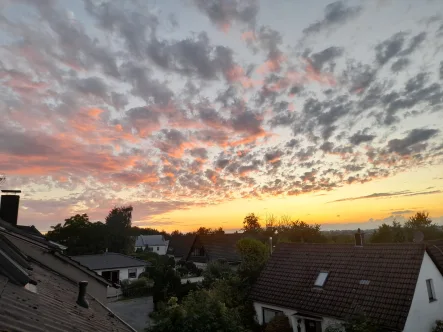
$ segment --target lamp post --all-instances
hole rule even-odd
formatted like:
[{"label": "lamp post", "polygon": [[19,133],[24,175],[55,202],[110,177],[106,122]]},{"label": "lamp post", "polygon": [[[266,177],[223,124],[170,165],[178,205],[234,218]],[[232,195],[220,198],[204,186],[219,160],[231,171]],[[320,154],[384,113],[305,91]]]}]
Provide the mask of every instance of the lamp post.
[{"label": "lamp post", "polygon": [[272,242],[272,236],[269,237],[270,243],[270,250],[271,256],[273,251]]}]

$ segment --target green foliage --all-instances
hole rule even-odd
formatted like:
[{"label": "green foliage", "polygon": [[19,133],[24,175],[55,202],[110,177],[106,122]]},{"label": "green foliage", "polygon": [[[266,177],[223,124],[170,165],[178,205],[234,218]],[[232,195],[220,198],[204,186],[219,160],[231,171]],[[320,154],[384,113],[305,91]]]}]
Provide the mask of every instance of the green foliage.
[{"label": "green foliage", "polygon": [[432,332],[443,332],[443,321],[441,320],[437,320],[435,324],[432,329]]},{"label": "green foliage", "polygon": [[403,228],[400,223],[394,220],[391,226],[384,223],[373,233],[370,239],[370,242],[375,243],[389,243],[406,242],[406,237],[405,232]]},{"label": "green foliage", "polygon": [[47,233],[46,236],[49,240],[59,243],[68,247],[66,251],[68,255],[73,255],[90,254],[104,252],[108,246],[109,242],[109,231],[105,224],[100,222],[90,222],[87,214],[77,214],[65,220],[63,227],[60,223],[55,226],[51,226],[52,230]]},{"label": "green foliage", "polygon": [[158,312],[154,312],[151,316],[154,321],[154,326],[146,330],[150,332],[205,332],[209,331],[218,332],[241,332],[246,331],[242,326],[238,312],[234,309],[230,309],[223,303],[211,292],[211,291],[202,290],[198,291],[192,292],[183,300],[183,302],[180,306],[176,298],[170,300],[167,307],[163,310]]},{"label": "green foliage", "polygon": [[348,332],[387,332],[387,331],[383,329],[366,317],[365,315],[361,314],[362,315],[357,315],[351,318],[342,324],[345,331]]},{"label": "green foliage", "polygon": [[278,233],[278,242],[311,243],[323,243],[327,242],[327,238],[321,234],[319,224],[310,225],[303,221],[299,220],[293,220],[286,216],[282,217],[279,223],[275,228]]},{"label": "green foliage", "polygon": [[132,206],[123,206],[121,207],[115,207],[111,210],[106,218],[106,225],[109,230],[109,245],[108,247],[110,252],[118,252],[127,254],[132,252],[134,247],[134,240],[131,236],[131,227],[132,213],[133,209]]},{"label": "green foliage", "polygon": [[292,332],[293,330],[291,326],[290,327],[289,319],[286,315],[280,314],[282,315],[276,315],[267,325],[265,329],[265,332]]},{"label": "green foliage", "polygon": [[152,280],[150,280],[144,277],[140,277],[136,280],[132,281],[127,280],[123,280],[121,283],[121,287],[122,293],[124,297],[136,297],[147,296],[151,294],[152,290],[153,283]]},{"label": "green foliage", "polygon": [[156,261],[154,261],[152,266],[147,268],[146,270],[154,282],[153,299],[155,308],[157,309],[171,297],[174,296],[179,296],[180,298],[186,294],[182,294],[181,285],[181,279],[179,274],[174,270],[175,262],[173,258],[166,256],[161,256],[157,255]]},{"label": "green foliage", "polygon": [[258,277],[269,257],[270,251],[269,247],[257,240],[250,238],[243,238],[237,242],[236,247],[241,257],[241,263],[238,269],[239,275],[248,280],[252,284]]},{"label": "green foliage", "polygon": [[425,212],[417,212],[414,216],[410,217],[408,221],[403,226],[395,220],[393,221],[392,225],[383,224],[372,234],[370,241],[373,243],[385,243],[408,242],[413,242],[415,232],[422,232],[425,240],[429,240],[442,238],[443,234],[438,225],[434,224],[432,220],[429,218],[429,214]]},{"label": "green foliage", "polygon": [[335,325],[330,325],[326,327],[325,332],[345,332],[344,327],[340,324],[333,324]]},{"label": "green foliage", "polygon": [[255,213],[250,213],[244,218],[243,225],[243,229],[245,232],[256,233],[262,231],[261,226],[259,222],[259,217],[254,214]]},{"label": "green foliage", "polygon": [[207,288],[211,287],[214,282],[220,279],[226,279],[232,277],[234,273],[231,267],[226,263],[222,263],[217,261],[213,261],[213,262],[208,263],[206,268],[203,272],[202,274],[204,278],[202,282],[202,285],[206,288]]}]

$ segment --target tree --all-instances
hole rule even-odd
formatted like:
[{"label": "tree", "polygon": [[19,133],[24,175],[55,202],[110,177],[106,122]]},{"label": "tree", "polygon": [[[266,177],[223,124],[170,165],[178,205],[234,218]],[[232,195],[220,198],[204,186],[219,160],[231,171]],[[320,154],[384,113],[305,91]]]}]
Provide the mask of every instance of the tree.
[{"label": "tree", "polygon": [[243,224],[243,230],[246,232],[256,233],[261,231],[261,226],[259,222],[259,218],[253,213],[249,213],[244,219]]},{"label": "tree", "polygon": [[100,222],[90,222],[88,214],[77,214],[65,220],[63,227],[60,223],[51,227],[53,229],[46,234],[46,235],[49,240],[59,243],[68,247],[66,251],[68,255],[77,255],[98,253],[105,250],[108,245],[108,231],[106,225]]},{"label": "tree", "polygon": [[236,243],[236,248],[239,253],[241,257],[241,263],[238,269],[239,275],[248,280],[251,285],[255,282],[267,261],[269,257],[270,252],[270,248],[261,242],[255,239],[249,238],[243,238]]},{"label": "tree", "polygon": [[125,253],[127,254],[133,251],[134,247],[134,240],[131,236],[131,229],[132,213],[133,209],[132,206],[124,206],[120,207],[115,207],[111,210],[106,218],[106,224],[109,230],[110,237],[109,246],[109,251],[114,252]]},{"label": "tree", "polygon": [[147,331],[152,332],[205,332],[209,331],[238,332],[244,332],[245,330],[241,323],[239,315],[235,309],[230,309],[223,303],[210,291],[204,290],[192,292],[183,300],[183,302],[180,306],[176,298],[172,298],[168,303],[166,309],[159,312],[154,312],[151,316],[154,321],[154,326],[149,328]]},{"label": "tree", "polygon": [[323,243],[327,242],[327,238],[323,235],[321,233],[319,224],[310,225],[303,221],[299,220],[292,220],[289,216],[284,216],[284,218],[281,218],[279,223],[276,228],[279,235],[278,236],[279,242],[290,242]]},{"label": "tree", "polygon": [[234,273],[231,267],[227,263],[223,263],[218,261],[213,261],[208,263],[206,269],[204,270],[202,275],[203,277],[202,285],[207,288],[210,288],[215,281],[222,279],[227,279],[231,277]]},{"label": "tree", "polygon": [[373,233],[370,239],[370,242],[375,243],[392,243],[405,242],[406,239],[404,230],[400,223],[394,220],[392,226],[384,223]]},{"label": "tree", "polygon": [[423,233],[425,239],[428,240],[436,239],[441,237],[442,233],[438,226],[433,223],[432,219],[429,218],[429,213],[425,212],[417,212],[414,216],[410,217],[408,221],[404,223],[404,228],[406,232],[407,237],[409,241],[413,241],[414,233],[418,231]]}]

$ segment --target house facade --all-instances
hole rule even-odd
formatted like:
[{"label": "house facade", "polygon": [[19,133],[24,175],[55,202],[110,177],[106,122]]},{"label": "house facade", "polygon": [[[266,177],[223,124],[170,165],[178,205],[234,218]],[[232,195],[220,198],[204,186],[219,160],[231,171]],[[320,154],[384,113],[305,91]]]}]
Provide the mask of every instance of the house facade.
[{"label": "house facade", "polygon": [[363,314],[371,320],[390,331],[416,332],[421,331],[426,332],[431,330],[436,320],[443,318],[443,279],[441,267],[433,257],[438,251],[430,252],[428,244],[408,244],[335,245],[323,244],[279,244],[251,292],[257,319],[260,324],[267,324],[275,315],[282,314],[287,315],[294,332],[323,332],[330,326],[336,326],[354,315]]},{"label": "house facade", "polygon": [[144,251],[148,251],[156,253],[160,255],[166,255],[168,249],[169,241],[165,239],[163,235],[138,235],[135,240],[135,251],[141,250]]},{"label": "house facade", "polygon": [[106,252],[106,253],[95,255],[88,255],[72,256],[71,258],[76,261],[92,270],[104,278],[114,283],[119,283],[123,280],[127,279],[132,280],[138,279],[139,276],[150,263],[123,254]]},{"label": "house facade", "polygon": [[170,256],[174,257],[175,261],[186,260],[190,252],[195,240],[196,236],[197,235],[191,234],[187,235],[173,235],[169,241],[167,253]]},{"label": "house facade", "polygon": [[244,238],[254,238],[261,241],[265,241],[263,238],[254,234],[235,233],[233,234],[222,234],[200,235],[196,236],[186,259],[195,263],[198,267],[203,268],[210,262],[213,261],[222,260],[234,266],[240,264],[241,258],[236,248],[236,245],[238,241]]}]

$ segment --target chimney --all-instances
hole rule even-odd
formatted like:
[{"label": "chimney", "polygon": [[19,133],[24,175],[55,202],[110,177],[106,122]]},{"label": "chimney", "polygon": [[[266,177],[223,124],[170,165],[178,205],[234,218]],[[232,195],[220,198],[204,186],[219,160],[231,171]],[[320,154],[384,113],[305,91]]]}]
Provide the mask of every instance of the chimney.
[{"label": "chimney", "polygon": [[79,289],[78,298],[76,302],[79,306],[86,308],[89,308],[89,304],[87,300],[85,298],[88,281],[80,281],[79,284]]},{"label": "chimney", "polygon": [[355,246],[363,246],[364,235],[361,231],[359,227],[356,234],[355,232]]},{"label": "chimney", "polygon": [[1,196],[0,211],[0,218],[14,226],[18,225],[17,224],[19,205],[20,198],[19,194],[22,192],[19,190],[1,190],[2,194]]}]

